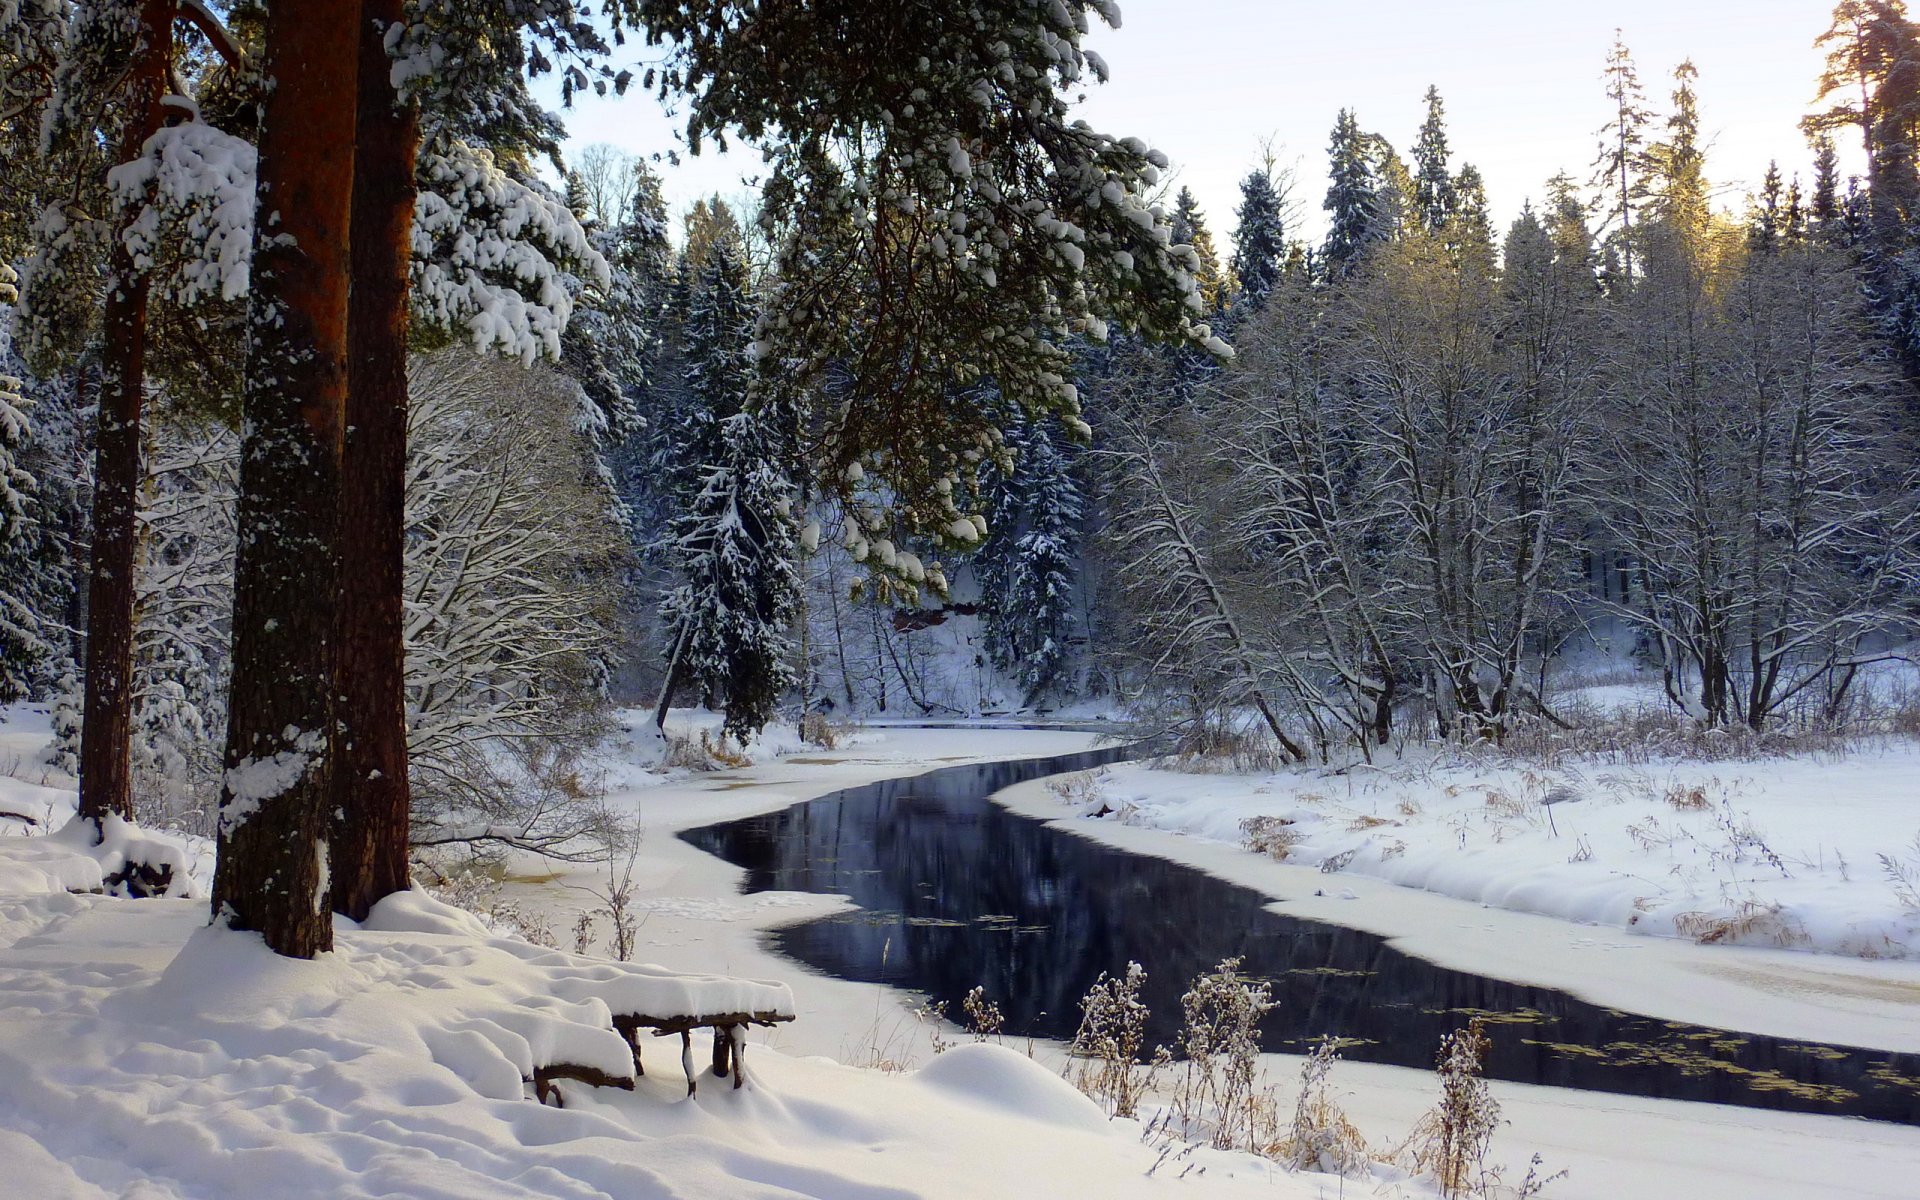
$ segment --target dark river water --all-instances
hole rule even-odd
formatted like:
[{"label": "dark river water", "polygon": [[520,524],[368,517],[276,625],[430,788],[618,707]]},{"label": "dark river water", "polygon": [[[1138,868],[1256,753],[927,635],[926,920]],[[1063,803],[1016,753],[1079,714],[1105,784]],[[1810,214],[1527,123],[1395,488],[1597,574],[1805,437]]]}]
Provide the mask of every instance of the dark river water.
[{"label": "dark river water", "polygon": [[1482,1014],[1493,1042],[1486,1073],[1499,1079],[1638,1095],[1864,1117],[1920,1125],[1920,1056],[1783,1040],[1663,1021],[1588,1004],[1564,993],[1445,969],[1395,950],[1376,935],[1268,912],[1269,898],[1180,864],[1114,849],[1008,812],[987,799],[1002,788],[1052,773],[1086,769],[1126,756],[1118,748],[1049,759],[954,767],[850,789],[777,812],[685,832],[683,839],[746,870],[745,892],[783,890],[847,895],[859,909],[770,933],[773,949],[830,975],[921,992],[959,1017],[958,1000],[977,984],[1005,1011],[1008,1034],[1070,1041],[1081,1017],[1077,1002],[1102,972],[1119,973],[1131,959],[1149,972],[1143,998],[1154,1014],[1148,1044],[1176,1044],[1181,995],[1191,979],[1228,957],[1244,958],[1243,974],[1270,982],[1277,1005],[1263,1026],[1265,1050],[1297,1052],[1324,1035],[1341,1039],[1347,1059],[1429,1068],[1442,1036]]}]

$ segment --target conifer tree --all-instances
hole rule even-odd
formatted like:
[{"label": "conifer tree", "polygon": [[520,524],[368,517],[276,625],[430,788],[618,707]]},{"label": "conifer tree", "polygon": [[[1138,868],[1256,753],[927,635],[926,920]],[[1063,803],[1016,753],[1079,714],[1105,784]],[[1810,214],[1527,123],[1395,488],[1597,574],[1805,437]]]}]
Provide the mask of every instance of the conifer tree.
[{"label": "conifer tree", "polygon": [[1759,190],[1752,198],[1752,213],[1748,229],[1749,246],[1758,253],[1771,254],[1778,250],[1792,220],[1788,213],[1784,186],[1777,161],[1771,160]]},{"label": "conifer tree", "polygon": [[1618,29],[1603,74],[1605,93],[1614,115],[1600,132],[1600,153],[1595,163],[1593,183],[1604,197],[1600,231],[1610,239],[1609,253],[1618,260],[1621,279],[1632,279],[1635,270],[1634,228],[1639,206],[1645,196],[1643,169],[1647,125],[1651,120],[1634,61]]},{"label": "conifer tree", "polygon": [[[723,566],[712,558],[724,549],[712,524],[727,515],[720,506],[746,478],[745,467],[727,456],[748,451],[771,456],[774,431],[756,420],[734,431],[744,442],[728,450],[728,420],[748,410],[756,372],[747,350],[752,338],[754,307],[746,289],[745,272],[725,238],[708,243],[705,262],[688,294],[682,331],[685,391],[683,401],[664,420],[658,458],[674,542],[673,560],[685,584],[664,599],[661,615],[675,635],[656,716],[663,723],[672,696],[682,679],[694,679],[708,697],[725,695],[715,657],[720,616],[704,608],[725,598],[714,579]],[[730,462],[739,469],[716,485],[715,474]]]},{"label": "conifer tree", "polygon": [[40,609],[46,597],[36,594],[31,559],[40,534],[32,513],[36,480],[20,463],[31,434],[22,379],[12,374],[9,329],[12,303],[17,299],[12,268],[0,261],[0,705],[26,698],[41,664],[54,652],[44,632]]},{"label": "conifer tree", "polygon": [[1013,471],[997,484],[990,511],[990,532],[977,557],[986,614],[989,651],[997,665],[1014,673],[1030,703],[1057,687],[1069,658],[1069,644],[1078,624],[1076,606],[1082,497],[1073,475],[1073,463],[1046,419],[1028,422],[1008,439],[1015,458]]},{"label": "conifer tree", "polygon": [[1281,195],[1275,185],[1271,169],[1251,171],[1240,183],[1242,200],[1236,212],[1235,248],[1231,261],[1231,272],[1238,281],[1242,299],[1251,308],[1260,308],[1281,276],[1287,251]]},{"label": "conifer tree", "polygon": [[1832,239],[1837,238],[1842,228],[1841,200],[1839,194],[1838,156],[1830,136],[1823,133],[1815,136],[1815,179],[1808,212],[1812,227],[1823,236]]},{"label": "conifer tree", "polygon": [[716,422],[716,454],[690,512],[675,522],[676,544],[685,582],[669,595],[662,613],[677,632],[676,667],[700,687],[704,704],[725,709],[724,733],[744,740],[768,723],[782,694],[795,683],[788,632],[799,610],[800,584],[792,516],[793,488],[777,456],[777,440],[758,413],[738,410]]},{"label": "conifer tree", "polygon": [[1372,242],[1382,244],[1398,241],[1418,226],[1418,217],[1414,200],[1416,187],[1411,171],[1389,141],[1378,134],[1368,134],[1369,152],[1372,160],[1374,176],[1378,183],[1375,216],[1369,236]]},{"label": "conifer tree", "polygon": [[1322,256],[1328,276],[1337,279],[1353,269],[1377,234],[1380,207],[1379,182],[1371,152],[1370,136],[1362,132],[1351,109],[1341,109],[1330,142],[1330,185],[1323,205],[1329,215],[1329,228]]},{"label": "conifer tree", "polygon": [[856,492],[885,499],[861,512],[866,541],[898,527],[945,547],[969,546],[977,527],[958,511],[1005,422],[971,404],[972,388],[989,377],[1010,405],[1078,420],[1070,339],[1121,326],[1152,340],[1187,342],[1223,359],[1232,354],[1192,301],[1197,260],[1168,237],[1167,218],[1147,201],[1168,160],[1137,139],[1112,137],[1075,118],[1069,104],[1076,89],[1107,76],[1105,63],[1081,47],[1094,21],[1118,19],[1107,0],[978,0],[967,5],[918,7],[898,20],[873,21],[870,4],[847,1],[745,6],[729,0],[628,0],[650,43],[672,48],[655,77],[664,93],[683,96],[691,149],[739,133],[766,154],[763,224],[780,233],[756,341],[760,362],[779,362],[766,386],[787,391],[821,436],[810,444],[811,474],[820,489],[852,504]]},{"label": "conifer tree", "polygon": [[1419,224],[1429,235],[1438,236],[1449,221],[1457,206],[1456,182],[1449,165],[1450,152],[1445,126],[1443,101],[1436,87],[1430,86],[1426,94],[1427,115],[1413,149],[1414,205]]},{"label": "conifer tree", "polygon": [[1175,245],[1186,244],[1192,247],[1198,264],[1194,274],[1204,312],[1210,315],[1218,313],[1224,308],[1230,289],[1229,277],[1223,269],[1209,229],[1196,199],[1188,188],[1182,187],[1177,196],[1170,231]]},{"label": "conifer tree", "polygon": [[262,111],[258,205],[278,223],[255,222],[231,683],[212,912],[231,928],[261,932],[270,948],[289,957],[309,958],[332,947],[328,824],[332,614],[336,581],[333,543],[347,374],[348,266],[360,4],[278,1],[267,12],[265,71],[274,82]]},{"label": "conifer tree", "polygon": [[1494,272],[1493,237],[1490,213],[1484,181],[1478,169],[1471,164],[1464,164],[1452,183],[1455,207],[1442,231],[1444,243],[1459,263],[1473,267],[1490,276]]},{"label": "conifer tree", "polygon": [[1696,237],[1706,230],[1709,213],[1697,94],[1695,88],[1698,72],[1690,60],[1682,62],[1674,71],[1673,108],[1667,123],[1667,136],[1646,154],[1654,187],[1655,210],[1658,218],[1689,237]]}]

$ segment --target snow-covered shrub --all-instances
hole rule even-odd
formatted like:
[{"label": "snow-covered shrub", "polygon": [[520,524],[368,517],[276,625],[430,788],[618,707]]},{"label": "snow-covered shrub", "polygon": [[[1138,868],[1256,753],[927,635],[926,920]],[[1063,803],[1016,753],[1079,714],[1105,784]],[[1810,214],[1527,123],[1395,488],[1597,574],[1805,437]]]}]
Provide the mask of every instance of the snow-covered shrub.
[{"label": "snow-covered shrub", "polygon": [[1252,1148],[1260,1144],[1256,1122],[1256,1077],[1260,1047],[1259,1022],[1273,1006],[1269,983],[1249,983],[1240,973],[1242,959],[1230,957],[1196,979],[1182,998],[1183,1026],[1179,1045],[1185,1060],[1175,1085],[1172,1104],[1189,1139],[1208,1131],[1215,1149]]},{"label": "snow-covered shrub", "polygon": [[615,654],[612,617],[621,541],[579,423],[578,387],[538,367],[530,369],[450,349],[412,363],[407,504],[406,630],[409,725],[418,840],[427,842],[482,841],[553,846],[586,830],[594,791],[578,785],[578,751],[606,728],[608,706],[601,688],[607,663]]},{"label": "snow-covered shrub", "polygon": [[1322,1038],[1302,1062],[1300,1090],[1290,1126],[1277,1150],[1280,1158],[1295,1168],[1348,1176],[1366,1168],[1371,1157],[1365,1138],[1329,1094],[1328,1081],[1332,1067],[1339,1060],[1338,1043],[1331,1038]]},{"label": "snow-covered shrub", "polygon": [[1077,1064],[1070,1076],[1077,1087],[1119,1117],[1135,1117],[1141,1100],[1151,1088],[1161,1057],[1148,1064],[1142,1061],[1149,1008],[1138,998],[1147,974],[1138,962],[1129,962],[1125,974],[1113,978],[1103,973],[1080,1002],[1083,1018],[1069,1049]]},{"label": "snow-covered shrub", "polygon": [[1244,818],[1240,823],[1244,849],[1268,855],[1277,861],[1286,861],[1294,847],[1302,841],[1304,836],[1291,819],[1269,815]]},{"label": "snow-covered shrub", "polygon": [[984,986],[976,984],[962,1000],[962,1008],[967,1018],[966,1027],[975,1042],[983,1042],[991,1038],[999,1038],[1005,1025],[1004,1015],[997,1003],[986,998]]},{"label": "snow-covered shrub", "polygon": [[1491,1138],[1500,1121],[1500,1107],[1482,1073],[1485,1057],[1491,1046],[1482,1018],[1475,1016],[1465,1030],[1457,1030],[1443,1037],[1436,1067],[1441,1087],[1441,1101],[1418,1122],[1405,1149],[1413,1170],[1431,1175],[1444,1197],[1456,1197],[1483,1192],[1489,1171],[1487,1159]]}]

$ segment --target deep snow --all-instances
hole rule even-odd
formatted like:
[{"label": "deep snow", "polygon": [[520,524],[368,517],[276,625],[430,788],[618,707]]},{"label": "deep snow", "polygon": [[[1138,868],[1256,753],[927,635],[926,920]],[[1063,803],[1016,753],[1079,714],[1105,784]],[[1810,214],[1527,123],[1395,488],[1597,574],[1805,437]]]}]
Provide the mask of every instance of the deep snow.
[{"label": "deep snow", "polygon": [[[748,1090],[709,1087],[687,1101],[672,1041],[661,1042],[634,1094],[563,1083],[566,1111],[524,1100],[523,1067],[561,1051],[616,1060],[590,996],[551,997],[550,973],[584,969],[572,957],[517,945],[427,901],[406,901],[383,929],[342,929],[340,950],[316,964],[283,964],[241,935],[209,934],[200,900],[133,901],[53,892],[0,898],[0,1154],[13,1195],[60,1197],[365,1196],[1136,1196],[1169,1192],[1276,1197],[1425,1194],[1410,1185],[1287,1173],[1262,1160],[1205,1151],[1148,1175],[1159,1153],[1131,1122],[1111,1122],[1058,1081],[1058,1047],[963,1047],[933,1059],[927,1022],[886,989],[818,977],[760,947],[761,930],[836,908],[835,897],[738,894],[739,872],[669,835],[679,829],[769,809],[855,783],[958,761],[1054,754],[1085,748],[1087,735],[1061,732],[880,729],[832,752],[773,742],[783,754],[738,771],[652,775],[633,763],[612,799],[639,815],[646,830],[634,876],[645,915],[638,957],[672,970],[784,981],[800,1020],[754,1039]],[[1496,1135],[1493,1158],[1522,1167],[1533,1150],[1574,1172],[1547,1196],[1906,1196],[1920,1168],[1920,1131],[1860,1122],[1496,1085],[1511,1123]],[[1369,1138],[1390,1146],[1432,1100],[1435,1081],[1426,1073],[1342,1063],[1334,1088]],[[509,893],[551,911],[560,929],[592,901],[593,869],[516,862]],[[1328,878],[1258,858],[1232,846],[1099,820],[1069,825],[1269,872]],[[1620,935],[1624,941],[1698,957],[1766,954]],[[1490,911],[1359,878],[1356,887],[1453,907],[1454,918]],[[1287,1097],[1298,1060],[1267,1055],[1273,1077]],[[1035,784],[1022,802],[1062,815],[1058,796]],[[878,1071],[840,1065],[822,1056],[922,1069]],[[1565,931],[1595,932],[1557,920],[1499,913]],[[1318,903],[1357,912],[1368,903],[1327,898]],[[627,752],[636,761],[653,752],[639,739]],[[23,755],[15,771],[42,783]]]}]

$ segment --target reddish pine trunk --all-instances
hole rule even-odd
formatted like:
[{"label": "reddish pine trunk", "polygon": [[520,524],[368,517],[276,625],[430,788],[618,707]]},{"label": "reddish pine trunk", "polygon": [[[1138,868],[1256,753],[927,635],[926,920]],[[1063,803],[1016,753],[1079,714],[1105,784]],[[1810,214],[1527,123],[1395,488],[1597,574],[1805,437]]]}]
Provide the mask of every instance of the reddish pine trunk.
[{"label": "reddish pine trunk", "polygon": [[349,219],[354,160],[356,82],[361,8],[360,0],[276,0],[267,8],[265,74],[271,83],[263,110],[244,411],[229,724],[213,907],[233,928],[259,931],[276,953],[307,958],[332,947],[328,881],[328,743],[331,737],[331,612],[337,592],[334,553],[346,371]]},{"label": "reddish pine trunk", "polygon": [[382,32],[401,17],[402,0],[364,0],[359,55],[357,135],[352,208],[351,309],[348,321],[348,377],[339,536],[340,590],[335,612],[338,737],[333,773],[334,910],[358,921],[382,897],[407,888],[410,802],[404,693],[403,562],[407,392],[408,277],[418,125],[415,105],[401,105],[392,83]]},{"label": "reddish pine trunk", "polygon": [[[136,529],[147,312],[149,290],[119,235],[125,224],[116,221],[104,315],[102,380],[97,431],[80,775],[79,816],[92,823],[97,841],[102,823],[109,814],[132,820],[130,749],[132,706],[132,655],[137,547]],[[140,10],[141,36],[129,66],[126,122],[118,156],[124,162],[138,158],[159,124],[172,42],[173,0],[145,0]]]}]

